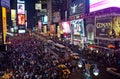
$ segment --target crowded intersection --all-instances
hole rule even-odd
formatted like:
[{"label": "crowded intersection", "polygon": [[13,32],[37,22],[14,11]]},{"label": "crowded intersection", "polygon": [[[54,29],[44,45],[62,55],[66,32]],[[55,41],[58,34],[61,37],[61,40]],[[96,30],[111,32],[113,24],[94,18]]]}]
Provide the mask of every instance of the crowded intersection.
[{"label": "crowded intersection", "polygon": [[[9,38],[7,42],[8,42],[7,51],[1,52],[1,54],[0,59],[1,57],[0,64],[0,74],[2,79],[74,79],[83,79],[85,78],[83,73],[85,72],[84,68],[81,68],[81,70],[78,66],[78,63],[81,58],[83,58],[85,59],[91,63],[96,63],[100,66],[98,66],[101,70],[100,69],[100,74],[99,78],[93,76],[93,79],[105,79],[105,77],[110,79],[112,79],[115,77],[113,76],[107,76],[109,73],[105,71],[106,70],[102,68],[105,67],[108,65],[110,66],[113,63],[114,65],[117,61],[119,57],[113,56],[116,57],[117,59],[114,58],[113,62],[109,59],[109,57],[104,58],[103,60],[99,58],[99,56],[103,57],[101,56],[103,55],[95,56],[98,55],[94,53],[93,56],[91,53],[87,54],[86,54],[88,50],[86,49],[85,49],[81,51],[85,53],[82,56],[79,52],[79,51],[76,47],[67,43],[60,41],[56,39],[49,38],[45,38],[46,36],[34,33],[26,33],[24,34],[20,34],[16,36],[12,37]],[[92,56],[98,57],[96,59],[100,61],[97,62],[95,60],[95,59],[90,59],[91,57]],[[55,48],[60,44],[61,44],[62,49]],[[101,63],[107,58],[108,61],[104,62],[104,67]],[[65,47],[65,49],[63,49],[62,45],[66,46]],[[74,52],[78,52],[79,54],[75,54]],[[118,77],[116,77],[116,79],[120,78]],[[55,44],[54,46],[52,45]],[[90,61],[93,60],[95,61]],[[104,77],[102,77],[103,75]],[[5,60],[2,60],[3,59]]]},{"label": "crowded intersection", "polygon": [[[41,40],[41,39],[33,35],[29,34],[22,34],[24,35],[19,35],[9,39],[8,41],[9,43],[8,48],[5,54],[4,59],[0,64],[1,64],[1,73],[2,79],[68,79],[71,72],[70,71],[68,67],[71,67],[71,64],[63,61],[65,60],[60,58],[55,54],[55,53],[46,47],[45,46],[45,41],[43,41],[44,39]],[[67,64],[69,66],[66,66]],[[66,65],[64,65],[65,63]]]},{"label": "crowded intersection", "polygon": [[0,79],[120,79],[120,4],[120,0],[0,0],[0,39]]}]

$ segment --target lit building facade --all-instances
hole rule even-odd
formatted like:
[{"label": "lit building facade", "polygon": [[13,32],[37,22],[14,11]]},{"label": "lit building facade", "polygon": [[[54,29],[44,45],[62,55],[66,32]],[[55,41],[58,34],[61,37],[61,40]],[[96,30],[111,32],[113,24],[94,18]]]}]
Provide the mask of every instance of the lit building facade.
[{"label": "lit building facade", "polygon": [[75,45],[80,45],[78,46],[84,47],[84,43],[86,43],[86,28],[84,16],[85,14],[89,13],[89,0],[70,0],[69,9],[69,18],[70,22],[71,34],[71,43]]},{"label": "lit building facade", "polygon": [[[61,28],[60,23],[60,22],[65,20],[65,17],[68,17],[68,15],[65,15],[65,11],[66,13],[68,9],[68,2],[67,4],[68,0],[48,0],[47,4],[48,6],[47,5],[48,9],[47,7],[48,13],[48,28],[50,26],[54,27],[53,26],[56,28],[54,33],[55,34],[59,33],[57,32],[61,30],[57,30]],[[52,33],[53,33],[54,32],[49,32]],[[58,32],[61,33],[63,32]],[[50,27],[49,29],[51,29]],[[52,35],[53,35],[53,34],[52,34]]]}]

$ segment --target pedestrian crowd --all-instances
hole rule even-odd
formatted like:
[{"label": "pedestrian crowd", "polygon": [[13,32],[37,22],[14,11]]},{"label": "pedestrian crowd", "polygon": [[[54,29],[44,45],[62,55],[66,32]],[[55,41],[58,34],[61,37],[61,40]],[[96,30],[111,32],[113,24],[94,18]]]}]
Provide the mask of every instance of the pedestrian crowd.
[{"label": "pedestrian crowd", "polygon": [[[39,38],[35,36],[28,33],[26,34],[24,34],[13,37],[8,39],[8,43],[9,41],[10,43],[8,46],[8,48],[4,56],[4,59],[1,64],[1,70],[3,71],[7,71],[3,74],[3,78],[1,79],[5,79],[7,73],[11,78],[8,79],[68,79],[65,77],[63,78],[64,73],[60,71],[60,68],[58,68],[59,63],[60,64],[65,64],[59,61],[53,53],[50,52],[52,51],[45,51],[46,48],[45,47],[43,40],[37,39]],[[68,65],[67,63],[66,65]],[[70,72],[69,73],[70,75]]]}]

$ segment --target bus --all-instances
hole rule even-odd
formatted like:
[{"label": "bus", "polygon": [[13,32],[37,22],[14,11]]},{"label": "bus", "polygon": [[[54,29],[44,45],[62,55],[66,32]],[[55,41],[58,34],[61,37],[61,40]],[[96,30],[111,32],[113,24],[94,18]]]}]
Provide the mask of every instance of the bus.
[{"label": "bus", "polygon": [[51,40],[47,40],[48,47],[49,45],[52,50],[54,47],[54,42]]},{"label": "bus", "polygon": [[55,43],[57,44],[54,44],[55,49],[57,54],[61,57],[64,57],[64,54],[66,50],[65,46],[61,44]]},{"label": "bus", "polygon": [[54,45],[56,50],[60,52],[64,52],[65,48],[65,46],[61,44],[57,43]]}]

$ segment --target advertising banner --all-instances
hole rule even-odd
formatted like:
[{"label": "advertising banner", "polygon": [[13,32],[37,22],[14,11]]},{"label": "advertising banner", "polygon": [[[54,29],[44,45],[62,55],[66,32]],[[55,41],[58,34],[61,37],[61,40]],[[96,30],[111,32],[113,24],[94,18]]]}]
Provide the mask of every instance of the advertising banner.
[{"label": "advertising banner", "polygon": [[38,21],[38,28],[41,32],[42,28],[42,22],[40,21]]},{"label": "advertising banner", "polygon": [[50,34],[55,34],[56,32],[56,28],[55,24],[51,24],[53,25],[50,25]]},{"label": "advertising banner", "polygon": [[17,6],[17,14],[25,14],[25,4],[18,3]]},{"label": "advertising banner", "polygon": [[93,17],[89,17],[91,18],[87,18],[85,19],[86,29],[87,39],[90,40],[94,40],[95,28],[95,18]]},{"label": "advertising banner", "polygon": [[46,33],[47,33],[47,25],[44,25],[43,28],[43,32]]},{"label": "advertising banner", "polygon": [[53,22],[58,22],[62,19],[60,17],[60,12],[54,12],[53,15]]},{"label": "advertising banner", "polygon": [[18,14],[18,25],[25,25],[25,14]]},{"label": "advertising banner", "polygon": [[64,22],[62,22],[62,25],[63,33],[70,33],[71,32],[70,29],[70,22],[68,21]]},{"label": "advertising banner", "polygon": [[37,10],[41,10],[42,9],[41,4],[42,3],[36,3],[35,6],[36,11]]},{"label": "advertising banner", "polygon": [[48,24],[48,17],[49,16],[46,15],[42,16],[42,24]]},{"label": "advertising banner", "polygon": [[16,11],[17,10],[13,9],[11,11],[11,20],[16,20]]},{"label": "advertising banner", "polygon": [[111,32],[111,36],[113,34],[115,38],[120,38],[120,16],[113,16],[112,22],[113,24],[113,30]]},{"label": "advertising banner", "polygon": [[6,8],[2,7],[2,23],[3,27],[2,25],[3,31],[3,43],[6,44],[6,39],[7,31],[7,27],[6,14]]},{"label": "advertising banner", "polygon": [[84,26],[84,22],[83,19],[77,19],[79,20],[74,20],[70,21],[70,24],[72,28],[71,31],[73,29],[74,36],[75,35],[85,36]]},{"label": "advertising banner", "polygon": [[20,31],[18,32],[23,33],[24,33],[24,31],[26,27],[25,28],[26,24],[26,18],[25,5],[25,1],[17,0],[17,24],[18,28]]},{"label": "advertising banner", "polygon": [[96,32],[95,36],[98,37],[105,38],[109,38],[111,34],[110,34],[112,30],[112,16],[98,16],[100,17],[95,17],[95,19],[96,23],[95,21]]},{"label": "advertising banner", "polygon": [[70,6],[70,15],[80,14],[84,14],[85,12],[85,0],[73,0],[75,1],[71,1]]},{"label": "advertising banner", "polygon": [[120,3],[120,0],[90,0],[90,12],[92,12],[100,10],[111,7],[119,7],[120,9],[120,5],[117,3]]}]

